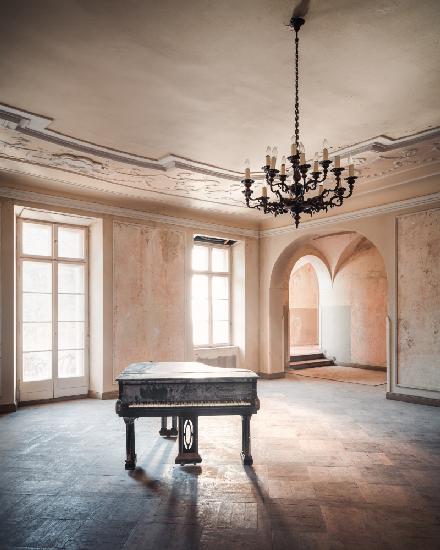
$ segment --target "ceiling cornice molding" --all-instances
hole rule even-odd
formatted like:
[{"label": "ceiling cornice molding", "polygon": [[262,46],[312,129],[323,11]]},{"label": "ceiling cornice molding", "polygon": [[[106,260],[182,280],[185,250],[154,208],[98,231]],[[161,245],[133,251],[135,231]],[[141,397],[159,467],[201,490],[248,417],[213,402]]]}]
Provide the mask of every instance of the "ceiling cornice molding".
[{"label": "ceiling cornice molding", "polygon": [[59,133],[48,128],[54,119],[45,117],[6,105],[0,103],[0,126],[56,144],[82,152],[139,167],[153,169],[166,172],[172,169],[188,169],[196,173],[237,181],[240,176],[240,172],[214,166],[175,155],[169,154],[159,159],[153,159],[102,146]]},{"label": "ceiling cornice molding", "polygon": [[346,147],[331,151],[332,155],[337,154],[341,156],[345,156],[354,155],[370,151],[377,152],[385,152],[415,144],[425,140],[435,138],[440,136],[440,127],[434,127],[416,133],[395,138],[390,137],[386,135],[381,135]]},{"label": "ceiling cornice molding", "polygon": [[351,221],[359,219],[393,212],[419,206],[423,206],[440,201],[440,192],[399,201],[342,214],[335,215],[325,218],[302,222],[298,229],[291,225],[278,228],[263,230],[259,232],[259,237],[262,238],[284,235],[316,228],[328,225],[342,222]]},{"label": "ceiling cornice molding", "polygon": [[[175,169],[187,169],[199,174],[235,181],[242,176],[240,172],[210,165],[205,163],[171,154],[166,155],[159,159],[153,159],[102,146],[59,133],[48,128],[54,120],[7,105],[0,104],[0,126],[56,144],[82,152],[135,166],[166,172]],[[394,138],[384,135],[380,135],[339,149],[331,150],[332,155],[348,156],[368,152],[384,152],[416,144],[422,141],[440,136],[440,127],[435,127],[412,134]],[[256,179],[261,179],[264,174],[257,171],[252,173]]]},{"label": "ceiling cornice molding", "polygon": [[254,238],[258,238],[259,234],[258,230],[240,228],[218,224],[199,221],[194,219],[177,217],[168,215],[109,205],[66,197],[7,187],[0,187],[0,197],[34,203],[39,205],[61,207],[89,212],[97,214],[104,214],[139,220],[151,221],[188,228],[207,231],[217,233],[215,234],[237,235]]}]

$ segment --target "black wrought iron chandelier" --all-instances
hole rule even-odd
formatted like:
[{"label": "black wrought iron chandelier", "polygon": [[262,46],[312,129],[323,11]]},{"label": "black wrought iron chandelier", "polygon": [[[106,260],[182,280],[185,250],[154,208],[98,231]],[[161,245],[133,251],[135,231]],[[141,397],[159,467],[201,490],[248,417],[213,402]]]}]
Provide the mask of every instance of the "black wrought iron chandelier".
[{"label": "black wrought iron chandelier", "polygon": [[[292,17],[289,24],[295,33],[295,112],[294,116],[295,126],[294,134],[291,141],[291,153],[287,159],[291,165],[291,170],[286,169],[286,156],[282,157],[280,169],[276,168],[278,152],[277,148],[268,146],[266,153],[266,161],[262,169],[265,173],[266,185],[262,187],[262,195],[254,199],[252,186],[255,182],[251,177],[249,159],[245,161],[245,176],[242,182],[245,186],[244,193],[247,207],[261,210],[265,213],[271,213],[276,216],[286,213],[290,213],[295,222],[296,228],[299,225],[301,214],[305,213],[310,215],[342,205],[344,200],[352,195],[355,182],[357,178],[354,174],[354,164],[350,154],[348,161],[348,177],[342,178],[345,168],[341,166],[340,156],[334,156],[334,167],[329,169],[333,162],[329,159],[328,144],[326,139],[323,143],[322,161],[316,152],[313,165],[307,164],[304,145],[299,140],[299,42],[298,33],[305,20],[299,17]],[[334,174],[334,188],[325,188],[325,183],[329,171]],[[272,193],[272,197],[268,197],[268,186]]]}]

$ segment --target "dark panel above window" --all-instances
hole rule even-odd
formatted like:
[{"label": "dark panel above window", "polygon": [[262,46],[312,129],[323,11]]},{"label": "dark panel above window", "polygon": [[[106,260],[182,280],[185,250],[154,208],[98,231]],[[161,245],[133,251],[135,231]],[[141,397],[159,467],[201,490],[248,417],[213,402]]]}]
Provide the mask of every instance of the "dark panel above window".
[{"label": "dark panel above window", "polygon": [[237,242],[235,240],[231,240],[218,238],[199,235],[194,236],[194,242],[207,243],[215,245],[224,245],[231,246]]}]

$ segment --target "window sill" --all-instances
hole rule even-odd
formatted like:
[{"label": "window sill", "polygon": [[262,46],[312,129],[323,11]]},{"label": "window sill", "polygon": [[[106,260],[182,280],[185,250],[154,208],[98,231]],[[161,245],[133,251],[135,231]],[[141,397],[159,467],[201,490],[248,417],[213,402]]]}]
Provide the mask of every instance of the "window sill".
[{"label": "window sill", "polygon": [[238,352],[238,346],[225,345],[224,346],[202,347],[198,347],[194,348],[194,353],[196,357],[218,357],[219,355],[224,356],[235,356]]}]

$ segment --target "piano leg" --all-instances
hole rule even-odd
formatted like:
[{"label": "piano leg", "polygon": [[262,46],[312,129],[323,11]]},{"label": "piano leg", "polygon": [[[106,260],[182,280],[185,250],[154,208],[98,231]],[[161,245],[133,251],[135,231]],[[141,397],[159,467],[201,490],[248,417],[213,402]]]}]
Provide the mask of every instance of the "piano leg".
[{"label": "piano leg", "polygon": [[177,416],[173,416],[172,419],[172,427],[170,431],[171,432],[170,435],[172,436],[176,436],[178,435],[177,422]]},{"label": "piano leg", "polygon": [[159,435],[164,436],[168,436],[167,423],[167,417],[163,416],[162,418],[161,416],[161,428],[159,431]]},{"label": "piano leg", "polygon": [[135,428],[134,424],[135,418],[124,417],[124,421],[126,426],[126,453],[125,470],[134,470],[136,466],[135,440]]},{"label": "piano leg", "polygon": [[172,420],[172,426],[169,430],[167,427],[167,423],[168,417],[161,417],[161,428],[159,432],[160,436],[170,437],[174,437],[178,435],[177,426],[177,417],[173,415]]},{"label": "piano leg", "polygon": [[242,415],[242,450],[241,455],[242,461],[244,465],[253,465],[253,459],[251,453],[250,425],[251,415]]},{"label": "piano leg", "polygon": [[179,416],[179,427],[178,431],[179,443],[179,453],[175,460],[175,464],[193,464],[200,463],[202,459],[198,452],[198,416],[188,414],[184,416]]}]

